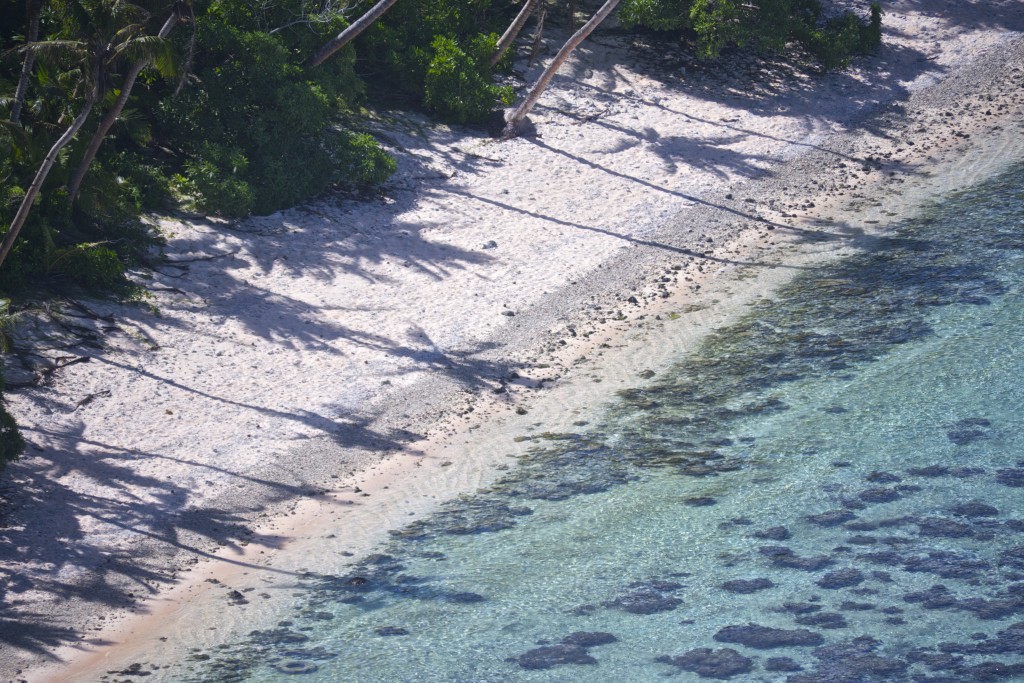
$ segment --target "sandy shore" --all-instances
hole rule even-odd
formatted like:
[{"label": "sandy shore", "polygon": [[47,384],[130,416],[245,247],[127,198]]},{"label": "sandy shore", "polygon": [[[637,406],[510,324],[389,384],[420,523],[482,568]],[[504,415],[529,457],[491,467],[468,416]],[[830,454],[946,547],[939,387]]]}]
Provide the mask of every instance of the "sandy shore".
[{"label": "sandy shore", "polygon": [[[340,538],[331,549],[358,554],[414,515],[427,514],[439,500],[484,483],[529,441],[510,442],[510,437],[556,426],[640,370],[661,365],[803,263],[855,246],[889,218],[883,199],[927,182],[937,165],[962,162],[982,137],[1021,132],[1024,13],[1019,3],[906,3],[888,7],[886,48],[848,72],[813,79],[780,63],[766,71],[742,59],[701,71],[682,54],[637,50],[606,33],[587,46],[557,80],[533,118],[542,137],[500,143],[403,114],[380,122],[379,131],[398,157],[401,171],[379,197],[332,200],[237,224],[165,220],[168,260],[152,277],[152,307],[91,302],[28,318],[20,334],[37,349],[9,364],[8,379],[25,384],[45,374],[45,385],[12,392],[10,404],[31,445],[27,456],[5,473],[1,545],[4,611],[0,617],[0,679],[61,680],[105,658],[101,644],[167,627],[184,602],[224,597],[216,591],[262,572],[293,572],[319,562],[327,528]],[[669,324],[693,329],[655,354],[637,345]],[[51,374],[49,367],[88,357]]]}]

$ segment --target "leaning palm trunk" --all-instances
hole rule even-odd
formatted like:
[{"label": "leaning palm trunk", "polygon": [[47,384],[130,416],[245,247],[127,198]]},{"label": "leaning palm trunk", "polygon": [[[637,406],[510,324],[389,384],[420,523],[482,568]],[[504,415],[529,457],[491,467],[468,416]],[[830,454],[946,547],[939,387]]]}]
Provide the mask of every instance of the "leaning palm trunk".
[{"label": "leaning palm trunk", "polygon": [[306,67],[318,66],[360,34],[389,9],[398,0],[380,0],[374,7],[352,24],[346,28],[333,39],[327,43],[305,63]]},{"label": "leaning palm trunk", "polygon": [[[9,121],[15,124],[19,123],[21,114],[27,94],[28,85],[35,60],[35,53],[27,50],[19,81],[17,87]],[[39,34],[40,14],[42,6],[41,0],[26,0],[26,7],[28,24],[26,35],[26,45],[37,42]]]},{"label": "leaning palm trunk", "polygon": [[27,218],[33,203],[55,162],[60,152],[72,139],[85,122],[93,106],[94,98],[88,98],[85,102],[81,111],[61,137],[56,141],[44,159],[25,195],[16,215],[0,246],[0,267],[3,264]]},{"label": "leaning palm trunk", "polygon": [[512,23],[498,41],[495,52],[489,63],[489,67],[494,67],[513,43],[528,19],[535,12],[540,0],[526,0],[525,4]]},{"label": "leaning palm trunk", "polygon": [[509,118],[503,133],[503,138],[508,139],[514,137],[518,134],[523,121],[536,103],[558,70],[575,48],[579,46],[615,8],[620,0],[607,0],[604,4],[587,23],[582,26],[561,48],[548,68],[544,71],[526,97]]},{"label": "leaning palm trunk", "polygon": [[[69,201],[74,201],[79,193],[82,183],[90,167],[107,135],[121,114],[131,94],[134,84],[142,70],[148,65],[148,60],[138,60],[130,69],[123,80],[118,98],[104,116],[90,141],[68,186]],[[158,34],[158,38],[166,38],[179,20],[179,15],[176,9],[161,28]]]}]

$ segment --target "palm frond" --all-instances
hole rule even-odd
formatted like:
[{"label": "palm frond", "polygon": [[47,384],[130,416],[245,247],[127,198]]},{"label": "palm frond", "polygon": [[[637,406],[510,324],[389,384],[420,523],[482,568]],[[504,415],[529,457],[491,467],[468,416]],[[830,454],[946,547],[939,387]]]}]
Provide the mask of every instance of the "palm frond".
[{"label": "palm frond", "polygon": [[120,55],[132,62],[143,62],[156,69],[165,77],[173,76],[179,73],[180,61],[171,41],[157,36],[148,35],[139,37],[123,46]]},{"label": "palm frond", "polygon": [[18,52],[31,52],[39,61],[52,65],[59,65],[78,62],[88,58],[89,54],[88,44],[82,41],[58,39],[54,40],[39,41],[18,47]]}]

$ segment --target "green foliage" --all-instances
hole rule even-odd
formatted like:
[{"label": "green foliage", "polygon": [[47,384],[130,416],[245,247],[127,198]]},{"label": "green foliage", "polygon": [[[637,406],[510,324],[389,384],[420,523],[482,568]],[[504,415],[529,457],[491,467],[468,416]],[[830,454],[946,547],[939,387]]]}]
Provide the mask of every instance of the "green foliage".
[{"label": "green foliage", "polygon": [[[3,366],[0,362],[0,471],[6,463],[17,458],[23,451],[24,443],[13,419],[5,409],[2,396],[4,387]],[[9,352],[7,331],[13,319],[13,315],[10,311],[10,301],[6,299],[0,299],[0,353]]]},{"label": "green foliage", "polygon": [[428,66],[424,87],[424,104],[427,109],[444,120],[461,124],[483,120],[499,104],[510,104],[513,96],[511,88],[494,85],[481,72],[479,65],[483,59],[479,56],[493,54],[497,39],[496,34],[477,37],[475,48],[476,59],[458,46],[455,40],[438,35],[432,44],[433,55]]},{"label": "green foliage", "polygon": [[63,279],[83,288],[98,291],[114,291],[125,287],[124,265],[116,252],[103,244],[78,244],[71,247],[56,250],[50,255],[49,272],[53,277]]},{"label": "green foliage", "polygon": [[373,153],[369,164],[377,170],[367,176],[380,183],[386,177],[376,159],[383,153],[375,143],[336,132],[332,126],[334,115],[362,97],[362,88],[352,69],[352,56],[344,54],[322,69],[304,70],[300,62],[313,47],[342,25],[334,21],[313,30],[268,32],[258,26],[277,17],[257,13],[250,3],[233,0],[213,3],[197,23],[197,45],[193,71],[195,76],[177,97],[163,98],[157,106],[156,136],[168,146],[180,150],[185,160],[174,180],[175,187],[204,211],[229,216],[273,212],[324,191],[330,184],[351,179],[351,158],[357,151]]},{"label": "green foliage", "polygon": [[736,0],[623,0],[620,10],[620,17],[625,27],[643,27],[660,31],[680,31],[693,37],[699,54],[705,58],[716,58],[727,46],[751,47],[757,50],[781,52],[792,42],[800,43],[828,69],[840,68],[847,65],[851,56],[868,52],[876,48],[881,42],[881,7],[872,2],[869,21],[865,22],[849,11],[825,20],[820,0],[762,0],[756,4]]},{"label": "green foliage", "polygon": [[3,380],[2,366],[0,366],[0,471],[9,462],[16,459],[23,453],[24,447],[23,439],[12,416],[7,412],[2,402]]},{"label": "green foliage", "polygon": [[862,22],[853,14],[848,12],[825,21],[821,26],[808,29],[801,37],[801,41],[826,69],[834,69],[845,68],[854,54],[864,54],[877,48],[881,42],[881,23],[882,9],[876,1],[870,5],[870,17],[867,23]]},{"label": "green foliage", "polygon": [[353,133],[345,131],[340,134],[342,139],[338,153],[338,171],[345,177],[356,183],[372,185],[384,182],[398,169],[395,159],[386,153],[370,135],[363,133]]},{"label": "green foliage", "polygon": [[491,0],[403,0],[397,3],[356,41],[359,58],[357,68],[369,83],[385,85],[370,91],[377,99],[391,105],[396,104],[418,106],[442,120],[454,123],[481,122],[496,105],[511,101],[511,89],[494,86],[488,62],[497,40],[496,32],[502,32],[517,9],[515,5]]}]

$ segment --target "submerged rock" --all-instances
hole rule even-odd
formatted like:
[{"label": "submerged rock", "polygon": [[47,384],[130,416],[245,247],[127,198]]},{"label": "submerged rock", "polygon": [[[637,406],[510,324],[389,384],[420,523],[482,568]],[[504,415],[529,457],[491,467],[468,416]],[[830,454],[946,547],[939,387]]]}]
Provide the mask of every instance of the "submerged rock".
[{"label": "submerged rock", "polygon": [[830,612],[822,612],[818,613],[799,616],[795,620],[797,624],[805,626],[812,626],[825,629],[836,629],[847,628],[848,624],[842,614]]},{"label": "submerged rock", "polygon": [[993,517],[999,515],[999,510],[993,506],[977,501],[971,501],[954,506],[951,511],[954,515],[973,518],[982,517]]},{"label": "submerged rock", "polygon": [[273,665],[278,672],[286,674],[309,674],[318,671],[318,666],[312,662],[297,660],[288,660],[286,661],[277,663]]},{"label": "submerged rock", "polygon": [[568,664],[587,665],[597,664],[597,660],[588,654],[587,649],[578,645],[564,644],[545,646],[530,650],[508,661],[518,663],[520,667],[530,670],[540,670]]},{"label": "submerged rock", "polygon": [[950,468],[945,466],[936,465],[924,466],[926,467],[912,468],[908,469],[907,473],[913,476],[932,478],[941,477],[950,474]]},{"label": "submerged rock", "polygon": [[740,625],[727,626],[717,632],[713,639],[719,642],[740,644],[757,649],[771,649],[780,647],[813,646],[821,645],[824,641],[821,635],[806,629],[798,629],[790,630],[767,627],[751,623],[744,626]]},{"label": "submerged rock", "polygon": [[1009,567],[1017,569],[1024,569],[1024,546],[1018,546],[1006,550],[1000,553],[999,562],[999,566]]},{"label": "submerged rock", "polygon": [[947,436],[951,442],[959,446],[967,445],[985,436],[985,432],[977,429],[964,428],[948,431]]},{"label": "submerged rock", "polygon": [[591,632],[577,631],[563,638],[560,642],[565,645],[572,645],[587,648],[599,646],[616,642],[618,639],[613,634],[604,632]]},{"label": "submerged rock", "polygon": [[899,492],[893,488],[879,487],[865,490],[858,494],[858,498],[865,503],[872,504],[877,504],[891,502],[898,500],[902,497]]},{"label": "submerged rock", "polygon": [[953,520],[935,517],[921,518],[916,521],[920,535],[927,536],[951,538],[960,538],[969,537],[974,534],[973,528],[969,525]]},{"label": "submerged rock", "polygon": [[607,603],[606,606],[616,608],[632,614],[646,615],[673,610],[684,601],[670,594],[683,586],[679,583],[656,580],[654,581],[635,583],[630,586],[631,590]]},{"label": "submerged rock", "polygon": [[857,519],[857,515],[848,510],[843,509],[839,510],[834,510],[808,516],[806,519],[812,523],[824,527],[829,527],[838,526],[847,522]]},{"label": "submerged rock", "polygon": [[761,554],[769,558],[773,565],[779,567],[797,569],[805,571],[817,571],[834,564],[833,560],[827,556],[802,557],[795,554],[790,548],[783,546],[764,546],[758,549]]},{"label": "submerged rock", "polygon": [[789,539],[791,535],[788,529],[784,526],[776,526],[764,530],[758,531],[752,535],[756,538],[770,540],[781,541]]},{"label": "submerged rock", "polygon": [[958,599],[955,595],[951,593],[947,587],[941,584],[937,584],[926,590],[906,593],[903,597],[904,601],[910,603],[918,603],[927,609],[941,609],[955,607],[958,603]]},{"label": "submerged rock", "polygon": [[1017,488],[1024,487],[1024,468],[1019,467],[1015,468],[1009,468],[997,470],[996,481],[1005,486]]},{"label": "submerged rock", "polygon": [[953,443],[959,446],[966,445],[984,437],[987,432],[983,429],[991,426],[991,422],[985,418],[966,418],[959,421],[953,425],[947,436]]},{"label": "submerged rock", "polygon": [[845,601],[840,604],[839,609],[842,611],[868,611],[876,609],[876,605],[872,603],[866,603],[851,601]]},{"label": "submerged rock", "polygon": [[802,667],[798,663],[792,659],[787,657],[775,657],[766,659],[763,666],[766,671],[777,672],[792,672],[801,671]]},{"label": "submerged rock", "polygon": [[776,585],[767,578],[757,578],[755,579],[739,579],[727,581],[720,585],[721,588],[734,593],[747,594],[766,589],[772,588]]},{"label": "submerged rock", "polygon": [[857,585],[863,582],[864,576],[860,570],[853,568],[847,568],[829,572],[816,582],[818,586],[828,589],[838,589]]},{"label": "submerged rock", "polygon": [[822,606],[817,604],[810,603],[790,602],[786,602],[777,610],[779,611],[799,615],[817,612],[822,610]]},{"label": "submerged rock", "polygon": [[888,472],[880,471],[874,471],[865,476],[865,480],[869,482],[881,484],[896,483],[902,482],[902,478],[897,475]]},{"label": "submerged rock", "polygon": [[699,677],[725,680],[739,674],[750,672],[753,668],[753,660],[742,655],[734,649],[728,648],[717,649],[703,648],[697,648],[675,657],[663,656],[657,657],[655,661],[675,666],[683,670],[696,673]]},{"label": "submerged rock", "polygon": [[375,633],[380,636],[388,637],[395,636],[404,636],[409,634],[409,631],[401,627],[389,626],[376,628]]},{"label": "submerged rock", "polygon": [[787,678],[788,683],[861,683],[867,681],[903,681],[909,665],[902,660],[878,655],[875,651],[880,642],[865,635],[853,640],[817,648],[813,653],[818,662],[816,669],[806,674],[800,674]]}]

